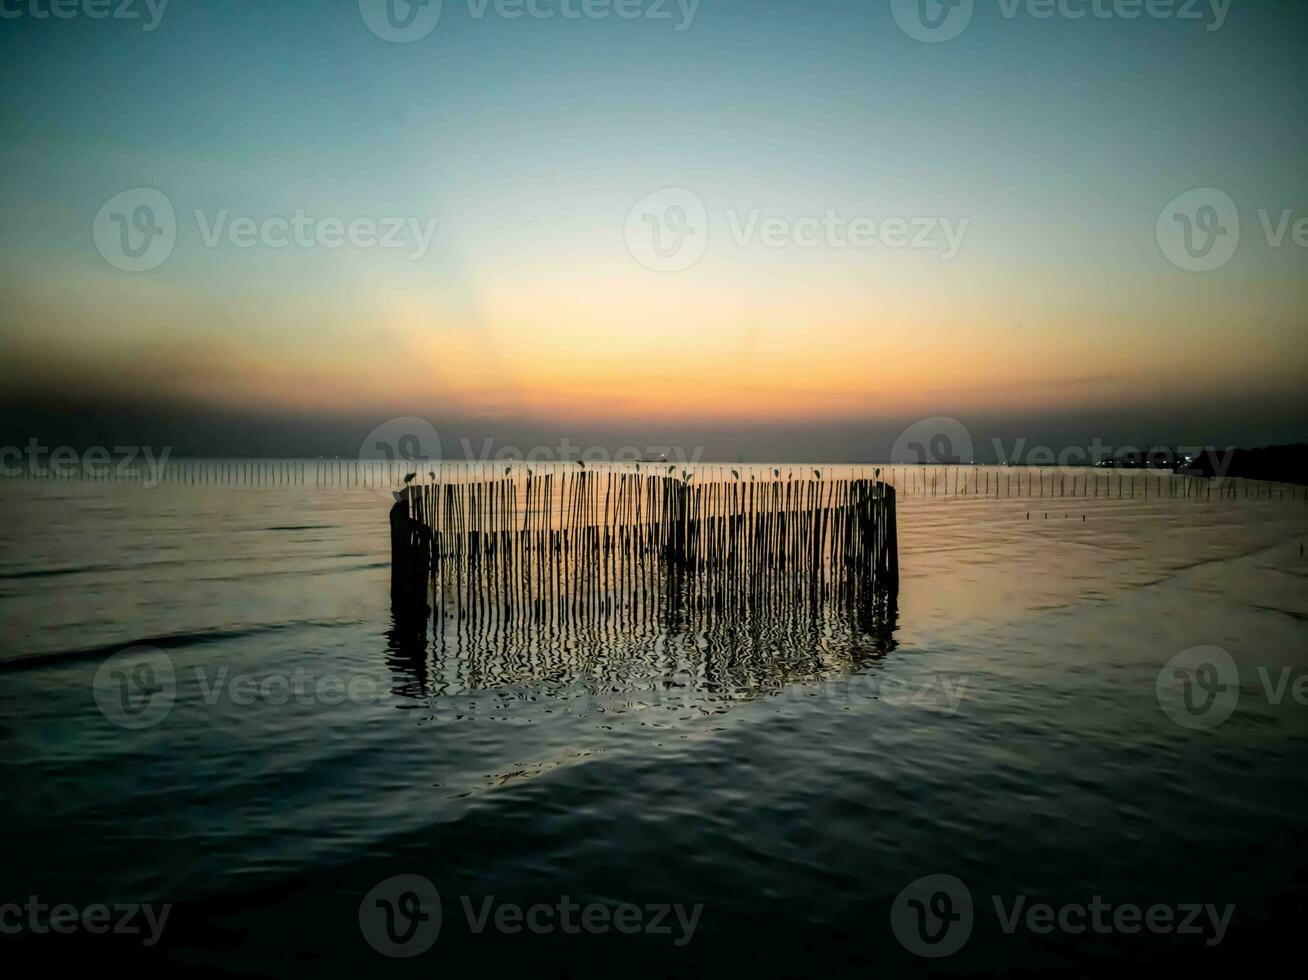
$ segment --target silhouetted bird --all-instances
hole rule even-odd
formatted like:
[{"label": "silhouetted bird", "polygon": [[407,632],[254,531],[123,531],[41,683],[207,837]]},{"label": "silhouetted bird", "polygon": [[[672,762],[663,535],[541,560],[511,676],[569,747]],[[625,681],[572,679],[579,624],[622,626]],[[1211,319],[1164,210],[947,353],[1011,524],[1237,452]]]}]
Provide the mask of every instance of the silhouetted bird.
[{"label": "silhouetted bird", "polygon": [[404,482],[406,485],[409,484],[416,478],[417,474],[416,472],[408,473],[404,478]]},{"label": "silhouetted bird", "polygon": [[505,473],[505,475],[509,475],[511,472],[511,466],[506,466]]},{"label": "silhouetted bird", "polygon": [[434,471],[429,471],[428,475],[434,482],[436,478],[436,475]]},{"label": "silhouetted bird", "polygon": [[733,478],[738,480],[740,478],[737,470],[733,469],[731,471]]},{"label": "silhouetted bird", "polygon": [[585,464],[583,460],[578,460],[577,463],[579,467],[584,468]]},{"label": "silhouetted bird", "polygon": [[774,476],[775,476],[779,478],[780,474],[779,468],[774,468],[773,473],[774,471]]}]

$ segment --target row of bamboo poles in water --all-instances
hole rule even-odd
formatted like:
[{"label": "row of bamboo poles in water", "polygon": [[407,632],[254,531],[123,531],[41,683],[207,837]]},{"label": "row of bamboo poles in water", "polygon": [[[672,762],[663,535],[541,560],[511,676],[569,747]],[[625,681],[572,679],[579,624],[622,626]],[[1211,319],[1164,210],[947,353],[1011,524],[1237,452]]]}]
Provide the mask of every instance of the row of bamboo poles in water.
[{"label": "row of bamboo poles in water", "polygon": [[[892,467],[827,467],[855,479],[877,479],[894,487],[900,496],[1060,497],[1132,499],[1178,498],[1187,499],[1308,499],[1308,487],[1238,478],[1214,479],[1162,471],[1087,468],[983,467],[915,465]],[[269,487],[276,486],[392,489],[410,474],[425,480],[431,471],[444,481],[484,481],[507,469],[512,473],[564,473],[578,468],[577,463],[436,463],[404,460],[184,459],[148,464],[139,459],[131,464],[79,462],[0,471],[7,478],[128,482],[150,486],[162,484]],[[809,466],[787,467],[710,464],[670,468],[712,481],[762,479],[802,479],[804,475],[822,472]],[[650,474],[638,464],[589,464],[594,472]]]},{"label": "row of bamboo poles in water", "polygon": [[493,480],[415,484],[405,490],[392,511],[393,589],[397,597],[433,594],[437,607],[458,619],[528,618],[540,622],[683,615],[687,610],[724,615],[778,603],[815,607],[834,597],[857,606],[882,600],[898,588],[895,493],[887,484],[871,480],[818,478],[699,482],[690,477],[577,469],[505,474]]},{"label": "row of bamboo poles in water", "polygon": [[1216,479],[1169,472],[1155,473],[1115,469],[1087,469],[1083,472],[1049,471],[1027,467],[1005,467],[990,469],[955,467],[909,467],[901,470],[890,469],[888,478],[900,493],[924,496],[976,496],[997,498],[1064,498],[1146,499],[1157,498],[1186,499],[1308,499],[1308,487],[1235,478]]}]

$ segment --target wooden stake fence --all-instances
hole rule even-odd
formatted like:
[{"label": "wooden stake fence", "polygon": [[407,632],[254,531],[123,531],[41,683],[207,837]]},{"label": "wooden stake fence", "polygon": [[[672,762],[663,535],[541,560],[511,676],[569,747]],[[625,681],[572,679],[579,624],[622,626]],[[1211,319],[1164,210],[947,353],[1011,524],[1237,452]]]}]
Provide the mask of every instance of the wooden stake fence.
[{"label": "wooden stake fence", "polygon": [[476,481],[418,484],[400,493],[391,514],[393,594],[398,603],[424,602],[429,594],[436,608],[460,621],[552,623],[617,617],[714,617],[780,606],[815,608],[834,598],[857,608],[892,602],[898,587],[895,491],[885,483],[863,479],[751,479],[700,483],[691,478],[578,468]]}]

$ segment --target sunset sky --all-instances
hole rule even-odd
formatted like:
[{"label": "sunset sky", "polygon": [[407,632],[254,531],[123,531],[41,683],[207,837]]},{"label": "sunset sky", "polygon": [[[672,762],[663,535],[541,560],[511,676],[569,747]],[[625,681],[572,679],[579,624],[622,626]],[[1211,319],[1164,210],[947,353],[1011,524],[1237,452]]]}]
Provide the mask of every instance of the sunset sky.
[{"label": "sunset sky", "polygon": [[[0,76],[4,81],[0,247],[0,346],[6,367],[4,441],[170,438],[188,452],[349,452],[349,439],[394,415],[421,415],[447,433],[510,440],[697,441],[715,457],[873,459],[915,418],[949,414],[988,435],[1064,441],[1148,439],[1252,443],[1308,439],[1308,250],[1292,229],[1308,215],[1308,3],[1267,1],[1198,6],[1204,19],[1034,16],[1026,5],[980,0],[959,36],[936,44],[910,37],[884,0],[707,0],[629,19],[506,17],[448,0],[429,35],[396,44],[371,31],[358,2],[170,2],[151,31],[141,20],[17,17],[0,21]],[[136,187],[158,190],[175,209],[176,247],[155,269],[124,272],[98,251],[92,228],[107,201]],[[1156,229],[1168,203],[1192,188],[1219,188],[1238,208],[1239,248],[1219,269],[1191,272],[1170,259]],[[708,240],[699,261],[672,272],[648,268],[630,237],[632,206],[663,188],[683,188],[704,203]],[[946,222],[963,233],[957,251],[829,240],[774,246],[735,234],[752,213],[810,229],[821,218]],[[404,219],[403,248],[204,241],[214,221],[289,219],[298,212],[315,220]],[[412,234],[436,222],[425,248]]]}]

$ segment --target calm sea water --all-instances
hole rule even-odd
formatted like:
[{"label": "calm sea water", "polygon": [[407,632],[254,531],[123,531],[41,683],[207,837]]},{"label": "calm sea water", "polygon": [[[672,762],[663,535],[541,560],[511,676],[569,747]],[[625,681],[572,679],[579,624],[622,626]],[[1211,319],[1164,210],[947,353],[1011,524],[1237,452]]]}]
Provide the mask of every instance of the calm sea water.
[{"label": "calm sea water", "polygon": [[[1167,972],[1249,964],[1295,948],[1307,893],[1308,711],[1294,682],[1308,673],[1308,507],[1302,499],[901,497],[902,588],[894,621],[868,632],[834,622],[763,624],[737,632],[577,631],[499,637],[397,621],[390,609],[388,499],[367,486],[254,486],[0,480],[0,621],[0,767],[6,835],[0,903],[172,905],[156,944],[137,934],[4,934],[0,942],[47,959],[127,960],[140,969],[277,975],[527,969],[546,976],[721,976],[726,969],[772,976]],[[398,875],[420,875],[439,895],[439,934],[422,955],[395,959],[377,951],[373,909]],[[1133,928],[1129,914],[1107,933],[1028,921],[1026,908],[1090,906],[1097,899],[1111,908],[1168,906],[1180,924],[1192,903],[1232,910],[1219,936],[1206,910],[1186,930]],[[106,700],[110,657],[141,647],[168,676],[166,714],[138,726]],[[1187,715],[1169,660],[1196,646],[1226,650],[1237,673],[1217,716]],[[970,930],[950,956],[919,958],[903,931],[934,907]],[[561,928],[566,905],[601,907],[590,927]],[[540,906],[537,930],[515,927],[511,907]],[[905,888],[929,874],[957,880],[920,893]],[[610,911],[627,903],[637,909],[619,931]]]}]

